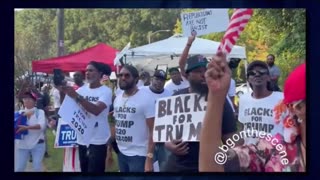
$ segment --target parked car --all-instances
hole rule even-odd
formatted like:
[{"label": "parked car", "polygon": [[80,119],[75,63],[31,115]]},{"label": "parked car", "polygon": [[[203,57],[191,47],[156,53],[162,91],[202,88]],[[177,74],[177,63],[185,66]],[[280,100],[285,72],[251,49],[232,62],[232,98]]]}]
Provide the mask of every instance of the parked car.
[{"label": "parked car", "polygon": [[244,94],[247,93],[251,93],[252,91],[252,89],[246,85],[248,84],[246,83],[242,83],[244,84],[240,84],[240,85],[236,87],[236,95],[239,97]]}]

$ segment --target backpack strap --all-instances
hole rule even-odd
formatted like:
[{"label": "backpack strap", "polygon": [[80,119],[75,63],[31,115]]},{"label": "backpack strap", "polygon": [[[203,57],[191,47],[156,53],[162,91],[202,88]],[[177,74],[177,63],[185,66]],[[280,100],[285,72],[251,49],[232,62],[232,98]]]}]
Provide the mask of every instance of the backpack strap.
[{"label": "backpack strap", "polygon": [[39,112],[38,108],[36,108],[35,112],[36,118],[38,118]]}]

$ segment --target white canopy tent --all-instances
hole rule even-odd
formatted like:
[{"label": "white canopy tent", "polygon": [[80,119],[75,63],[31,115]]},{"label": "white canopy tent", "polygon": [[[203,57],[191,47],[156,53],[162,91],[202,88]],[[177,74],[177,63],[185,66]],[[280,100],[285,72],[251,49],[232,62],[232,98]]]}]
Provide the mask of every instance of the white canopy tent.
[{"label": "white canopy tent", "polygon": [[[150,70],[154,70],[157,65],[165,64],[169,67],[178,66],[179,57],[182,53],[188,40],[188,37],[185,37],[180,34],[177,34],[169,38],[152,43],[138,47],[127,50],[125,60],[126,58],[126,62],[133,64],[141,69]],[[193,43],[190,49],[189,53],[190,55],[199,54],[209,57],[216,53],[219,46],[221,42],[217,42],[205,39],[200,38],[196,38]],[[228,56],[228,58],[235,58],[246,59],[246,54],[245,47],[238,46],[234,46],[231,52]],[[115,62],[115,64],[119,64],[119,62]]]}]

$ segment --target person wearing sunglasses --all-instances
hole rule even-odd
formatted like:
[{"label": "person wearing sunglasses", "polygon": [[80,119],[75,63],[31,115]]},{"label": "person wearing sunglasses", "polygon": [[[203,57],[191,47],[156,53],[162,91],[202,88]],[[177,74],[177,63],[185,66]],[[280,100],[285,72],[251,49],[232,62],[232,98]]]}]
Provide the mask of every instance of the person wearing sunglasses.
[{"label": "person wearing sunglasses", "polygon": [[153,130],[155,111],[155,101],[151,100],[154,98],[143,88],[138,89],[137,83],[139,79],[139,71],[133,66],[127,64],[123,66],[118,75],[120,89],[124,91],[115,97],[114,104],[114,113],[113,115],[116,121],[115,130],[115,139],[119,150],[118,157],[118,161],[120,172],[148,172],[153,171],[153,153],[154,149],[153,136]]},{"label": "person wearing sunglasses", "polygon": [[[279,101],[283,99],[283,92],[276,92],[271,90],[271,81],[269,73],[268,65],[262,61],[256,60],[249,64],[247,70],[247,80],[253,92],[242,95],[239,100],[239,113],[238,118],[243,126],[243,130],[256,130],[259,132],[263,131],[272,135],[274,135],[278,133],[283,134],[282,127],[274,122],[273,112],[273,108]],[[244,139],[244,144],[254,144],[258,142],[258,137],[254,134],[252,135],[247,135]]]}]

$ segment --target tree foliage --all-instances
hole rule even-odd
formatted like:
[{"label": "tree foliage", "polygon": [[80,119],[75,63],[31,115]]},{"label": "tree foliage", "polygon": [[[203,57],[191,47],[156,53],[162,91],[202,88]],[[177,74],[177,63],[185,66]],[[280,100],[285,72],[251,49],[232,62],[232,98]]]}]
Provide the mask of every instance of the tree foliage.
[{"label": "tree foliage", "polygon": [[[189,12],[198,10],[200,9],[64,9],[64,28],[65,52],[66,54],[78,51],[94,45],[100,42],[108,44],[115,48],[120,50],[130,41],[132,47],[143,45],[148,43],[148,37],[153,31],[170,29],[172,32],[161,32],[152,34],[152,42],[167,38],[173,34],[182,32],[180,17],[181,12]],[[305,58],[306,50],[306,37],[305,29],[306,24],[305,9],[254,9],[254,14],[238,41],[237,44],[246,47],[248,61],[257,60],[255,59],[264,60],[270,52],[276,56],[276,64],[282,69],[282,75],[280,79],[280,85],[291,70]],[[57,20],[56,13],[57,9],[29,9],[15,12],[15,59],[16,66],[15,71],[15,75],[23,73],[26,70],[31,68],[30,63],[33,60],[55,57],[57,54]],[[235,74],[237,80],[241,81],[245,80],[244,67],[243,63],[241,63]],[[210,39],[216,41],[221,41],[224,32],[201,36],[201,38]],[[229,12],[230,17],[234,10],[230,9]]]}]

